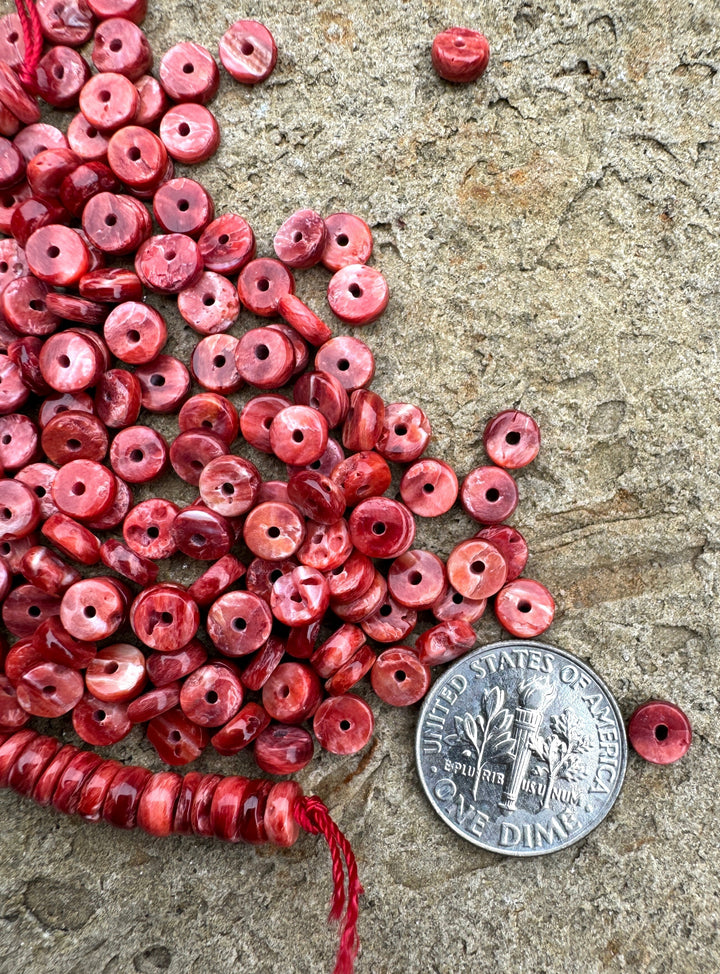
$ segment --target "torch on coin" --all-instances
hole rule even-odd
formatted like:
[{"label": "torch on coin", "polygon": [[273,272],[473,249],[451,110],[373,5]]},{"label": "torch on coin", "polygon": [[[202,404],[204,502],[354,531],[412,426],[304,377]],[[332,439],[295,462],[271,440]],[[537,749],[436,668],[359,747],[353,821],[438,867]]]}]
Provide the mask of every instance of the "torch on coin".
[{"label": "torch on coin", "polygon": [[499,805],[509,811],[516,810],[517,801],[528,766],[531,754],[531,743],[539,730],[546,708],[556,694],[557,690],[556,686],[543,679],[534,678],[522,682],[518,688],[518,704],[514,712],[513,733],[515,743],[513,763]]}]

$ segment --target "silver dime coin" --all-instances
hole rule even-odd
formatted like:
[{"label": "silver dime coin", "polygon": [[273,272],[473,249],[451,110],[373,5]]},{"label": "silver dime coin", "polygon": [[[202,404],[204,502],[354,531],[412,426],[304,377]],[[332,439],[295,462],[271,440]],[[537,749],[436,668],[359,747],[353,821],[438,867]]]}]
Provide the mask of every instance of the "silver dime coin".
[{"label": "silver dime coin", "polygon": [[469,654],[450,667],[429,691],[419,719],[416,742],[417,767],[427,797],[444,822],[465,839],[485,849],[512,856],[534,856],[566,848],[588,834],[606,817],[617,797],[624,777],[627,755],[626,735],[619,707],[607,687],[583,661],[563,650],[531,640],[494,643]]}]

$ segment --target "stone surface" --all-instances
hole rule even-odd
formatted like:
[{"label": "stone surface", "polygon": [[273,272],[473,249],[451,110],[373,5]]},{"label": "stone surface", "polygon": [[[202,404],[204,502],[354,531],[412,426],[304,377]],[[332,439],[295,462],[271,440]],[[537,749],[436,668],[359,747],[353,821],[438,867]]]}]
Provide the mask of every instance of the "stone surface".
[{"label": "stone surface", "polygon": [[[375,238],[373,261],[389,282],[391,298],[385,315],[360,333],[377,357],[375,389],[389,402],[414,401],[429,415],[435,437],[429,453],[451,462],[461,476],[485,461],[481,431],[501,408],[521,408],[539,421],[543,439],[538,460],[517,474],[521,501],[512,519],[531,545],[528,572],[552,590],[559,611],[545,639],[586,658],[615,692],[626,718],[645,698],[672,698],[688,713],[697,736],[686,758],[670,767],[648,765],[632,754],[619,802],[597,831],[564,852],[540,860],[507,860],[471,847],[442,825],[420,792],[412,758],[416,707],[401,711],[373,701],[377,729],[366,752],[342,757],[320,751],[298,777],[306,791],[320,794],[356,849],[363,886],[357,974],[624,972],[702,974],[720,969],[716,836],[718,756],[718,550],[720,543],[717,400],[720,231],[717,218],[720,15],[711,0],[658,5],[648,0],[574,0],[376,4],[315,0],[302,12],[285,0],[230,6],[153,0],[144,27],[157,55],[180,41],[195,40],[213,50],[231,20],[253,16],[267,24],[279,45],[278,67],[264,84],[245,88],[224,73],[213,107],[224,141],[212,160],[177,172],[205,183],[219,213],[235,210],[250,221],[264,257],[281,222],[299,208],[356,212],[370,224]],[[0,973],[56,974],[206,974],[322,974],[332,969],[337,939],[324,920],[331,889],[327,847],[305,836],[289,851],[189,839],[157,839],[61,817],[4,792],[0,802]],[[448,85],[433,72],[429,49],[436,32],[454,24],[480,29],[491,42],[491,63],[479,83]],[[419,528],[416,545],[445,555],[477,527],[458,509]],[[297,295],[341,334],[326,305],[327,272],[318,267],[297,274]],[[149,296],[170,324],[167,352],[187,361],[196,336],[164,297]],[[111,752],[116,759],[162,769],[137,728]],[[199,770],[255,775],[249,754],[228,758],[206,753]],[[179,557],[161,563],[160,580],[192,581],[204,568]],[[193,501],[195,489],[169,474],[161,486],[181,507]],[[241,446],[267,479],[285,476],[279,462]],[[489,610],[477,626],[481,644],[501,636]],[[150,417],[169,441],[178,432],[175,416]],[[238,336],[263,321],[243,311],[231,332]],[[246,389],[230,398],[240,407],[254,392]],[[136,501],[156,489],[139,485]]]}]

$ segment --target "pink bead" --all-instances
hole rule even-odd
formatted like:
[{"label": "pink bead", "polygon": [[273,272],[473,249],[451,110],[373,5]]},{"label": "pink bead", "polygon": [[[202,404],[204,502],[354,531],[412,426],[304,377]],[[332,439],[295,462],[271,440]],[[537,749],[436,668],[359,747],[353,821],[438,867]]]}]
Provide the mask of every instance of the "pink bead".
[{"label": "pink bead", "polygon": [[335,272],[349,265],[365,264],[371,255],[373,247],[373,240],[370,228],[361,218],[349,213],[335,213],[325,220],[327,236],[322,256],[322,263],[327,269]]},{"label": "pink bead", "polygon": [[[69,586],[80,579],[79,573],[65,563],[47,548],[42,546],[35,546],[28,549],[23,555],[19,566],[20,570],[28,582],[50,595],[62,595]],[[5,572],[4,561],[3,567],[0,571]],[[5,586],[3,575],[3,588]]]},{"label": "pink bead", "polygon": [[285,644],[278,638],[271,635],[263,647],[259,649],[241,675],[243,686],[254,691],[260,690],[280,663],[285,653]]},{"label": "pink bead", "polygon": [[152,719],[147,726],[147,739],[155,748],[161,760],[166,764],[173,766],[181,766],[197,759],[208,744],[210,735],[207,729],[195,724],[187,718],[179,708],[175,708]]},{"label": "pink bead", "polygon": [[264,818],[264,823],[268,840],[272,844],[283,847],[290,847],[297,841],[300,831],[300,827],[294,815],[294,809],[298,801],[302,796],[302,791],[299,785],[293,781],[285,781],[274,784],[268,794]]},{"label": "pink bead", "polygon": [[82,161],[101,161],[105,159],[107,154],[108,138],[92,125],[82,113],[78,113],[70,122],[67,132],[67,141],[69,146]]},{"label": "pink bead", "polygon": [[40,121],[40,113],[36,100],[26,93],[13,70],[5,62],[0,62],[0,101],[5,108],[25,124],[33,124]]},{"label": "pink bead", "polygon": [[254,750],[255,761],[260,769],[266,773],[278,775],[295,773],[305,767],[311,761],[314,751],[313,737],[302,727],[280,724],[273,724],[263,730],[256,740]]},{"label": "pink bead", "polygon": [[255,465],[241,457],[232,455],[224,455],[213,459],[202,471],[199,478],[200,494],[204,502],[213,510],[227,517],[237,517],[247,512],[255,504],[261,481],[261,476]]},{"label": "pink bead", "polygon": [[374,692],[385,702],[393,706],[408,706],[417,702],[423,698],[429,689],[431,678],[430,668],[422,663],[412,651],[400,646],[383,651],[378,657],[371,672],[371,681]]},{"label": "pink bead", "polygon": [[147,13],[147,0],[88,0],[88,5],[97,19],[101,21],[116,17],[121,17],[138,24],[142,23]]},{"label": "pink bead", "polygon": [[0,190],[8,189],[22,181],[25,171],[26,165],[24,160],[17,148],[7,139],[0,137]]},{"label": "pink bead", "polygon": [[205,776],[197,772],[191,772],[183,776],[183,782],[176,806],[173,825],[174,834],[187,835],[192,835],[191,812],[195,794],[203,780]]},{"label": "pink bead", "polygon": [[447,512],[454,505],[458,492],[458,483],[456,475],[450,466],[442,461],[434,459],[425,459],[417,462],[406,470],[400,484],[400,492],[403,500],[412,512],[424,517],[435,517]]},{"label": "pink bead", "polygon": [[329,428],[334,428],[344,421],[349,409],[349,398],[344,388],[335,377],[323,372],[308,372],[298,378],[294,386],[293,393],[295,404],[309,406],[321,412],[326,418]]},{"label": "pink bead", "polygon": [[461,83],[475,81],[485,72],[489,59],[489,45],[487,40],[480,32],[460,27],[451,27],[436,35],[433,41],[431,54],[433,66],[438,75],[446,81]]},{"label": "pink bead", "polygon": [[209,636],[218,650],[224,655],[231,657],[245,656],[260,648],[270,636],[272,625],[272,616],[265,601],[251,592],[230,591],[222,595],[213,603],[208,612],[206,627]]},{"label": "pink bead", "polygon": [[216,151],[220,142],[220,133],[216,119],[208,109],[201,105],[187,103],[173,107],[163,117],[159,128],[160,137],[170,156],[178,162],[191,164],[207,161]]},{"label": "pink bead", "polygon": [[14,71],[18,71],[22,66],[25,56],[25,46],[20,19],[16,13],[10,13],[0,18],[0,59]]},{"label": "pink bead", "polygon": [[86,273],[78,282],[78,288],[81,295],[96,302],[127,303],[136,302],[142,299],[143,289],[138,277],[130,270],[126,268],[104,268]]},{"label": "pink bead", "polygon": [[426,448],[431,438],[431,428],[427,417],[419,407],[405,403],[391,403],[386,406],[383,427],[377,445],[378,452],[388,460],[403,463],[409,463],[419,458]]},{"label": "pink bead", "polygon": [[122,593],[110,578],[85,578],[70,586],[64,594],[60,608],[60,619],[66,630],[75,638],[86,641],[95,641],[111,637],[124,622],[126,617],[126,608]]},{"label": "pink bead", "polygon": [[40,521],[41,514],[39,501],[32,489],[20,482],[11,480],[0,480],[0,539],[16,540],[29,534],[36,529]]},{"label": "pink bead", "polygon": [[6,597],[2,606],[2,618],[5,625],[11,634],[21,638],[32,636],[38,625],[51,616],[59,613],[60,601],[58,597],[50,595],[32,585],[20,585],[12,590]]},{"label": "pink bead", "polygon": [[331,603],[331,607],[336,616],[345,622],[356,623],[360,622],[375,611],[381,604],[387,592],[387,586],[385,580],[379,572],[375,571],[371,584],[365,592],[350,601],[340,602],[334,599]]},{"label": "pink bead", "polygon": [[187,102],[205,104],[214,98],[219,85],[219,72],[213,57],[207,49],[196,43],[185,42],[176,45],[168,50],[161,59],[159,73],[161,84],[171,99],[177,102]]},{"label": "pink bead", "polygon": [[291,558],[280,561],[269,561],[258,557],[253,559],[248,567],[246,579],[246,586],[249,591],[263,599],[269,606],[273,584],[281,575],[291,573],[297,566],[297,561]]},{"label": "pink bead", "polygon": [[306,525],[306,539],[297,552],[297,557],[301,564],[322,572],[328,572],[343,564],[353,549],[347,522],[342,518],[332,524],[323,524],[309,520]]},{"label": "pink bead", "polygon": [[384,558],[398,557],[411,547],[415,534],[415,524],[413,516],[403,504],[388,498],[371,497],[357,505],[350,517],[349,522],[350,535],[354,546],[369,557]]},{"label": "pink bead", "polygon": [[295,293],[295,283],[291,272],[279,261],[269,258],[256,258],[245,265],[240,272],[238,280],[238,292],[242,304],[255,314],[268,317],[277,313],[279,299],[284,295]]},{"label": "pink bead", "polygon": [[429,666],[434,666],[449,662],[463,655],[475,646],[476,640],[476,634],[469,624],[460,620],[448,620],[427,630],[418,637],[414,650],[419,660]]},{"label": "pink bead", "polygon": [[208,606],[245,574],[245,567],[234,555],[228,554],[219,559],[204,572],[188,589],[188,594],[203,608]]},{"label": "pink bead", "polygon": [[369,741],[374,729],[374,717],[371,709],[363,699],[351,693],[346,695],[328,698],[319,707],[313,722],[314,734],[322,748],[334,754],[354,754],[361,750]]},{"label": "pink bead", "polygon": [[145,645],[160,652],[170,652],[181,648],[189,643],[197,631],[200,619],[198,607],[185,591],[176,586],[168,584],[156,584],[145,589],[133,602],[130,612],[130,623],[134,632]]},{"label": "pink bead", "polygon": [[180,433],[173,442],[170,448],[170,462],[176,474],[188,483],[197,486],[203,469],[215,459],[226,454],[226,445],[218,436],[201,429]]},{"label": "pink bead", "polygon": [[274,417],[282,410],[289,406],[290,402],[285,396],[266,394],[251,398],[245,405],[240,414],[240,430],[244,439],[256,449],[266,453],[272,453],[269,431]]},{"label": "pink bead", "polygon": [[184,647],[175,651],[164,653],[152,653],[147,659],[146,666],[148,677],[156,687],[165,686],[183,678],[205,663],[207,657],[207,653],[203,646],[196,640],[192,640]]},{"label": "pink bead", "polygon": [[[8,234],[12,232],[11,228],[13,215],[22,202],[32,197],[32,191],[28,183],[24,181],[5,191],[0,197],[0,232]],[[0,132],[3,128],[3,112],[7,113],[7,109],[0,105]],[[12,241],[1,241],[6,244],[12,244]],[[0,293],[3,288],[0,284]],[[7,133],[7,127],[3,130]]]},{"label": "pink bead", "polygon": [[88,665],[85,679],[88,692],[101,702],[120,703],[128,703],[138,697],[146,682],[145,656],[140,649],[128,644],[119,643],[103,648]]},{"label": "pink bead", "polygon": [[472,539],[460,543],[453,550],[447,560],[447,573],[450,584],[463,596],[476,600],[489,597],[497,593],[504,585],[507,573],[507,566],[500,552],[494,545],[480,539]]},{"label": "pink bead", "polygon": [[512,476],[497,466],[481,466],[471,471],[463,482],[460,493],[460,499],[464,509],[472,518],[485,524],[494,524],[502,522],[512,514],[518,503],[518,488]]},{"label": "pink bead", "polygon": [[45,662],[34,667],[24,674],[17,687],[17,700],[21,707],[30,714],[41,717],[58,717],[72,710],[82,697],[84,688],[82,676],[76,671],[51,662]]},{"label": "pink bead", "polygon": [[222,728],[212,737],[211,742],[216,751],[223,755],[230,756],[238,753],[256,739],[270,723],[270,718],[262,707],[257,703],[249,702]]},{"label": "pink bead", "polygon": [[245,219],[235,214],[225,214],[212,222],[203,231],[198,242],[206,270],[228,275],[236,273],[250,260],[255,256],[256,246],[252,229]]},{"label": "pink bead", "polygon": [[103,424],[94,416],[76,409],[60,411],[46,423],[41,435],[41,446],[49,460],[60,466],[75,459],[87,459],[101,461],[107,452],[108,442],[107,432]]},{"label": "pink bead", "polygon": [[288,266],[294,268],[308,268],[319,262],[325,245],[326,229],[323,219],[318,213],[310,209],[298,210],[282,224],[275,236],[273,244],[277,257]]},{"label": "pink bead", "polygon": [[135,375],[140,383],[142,407],[155,413],[168,413],[176,411],[187,396],[191,383],[190,375],[185,365],[176,357],[161,354],[151,361],[136,368]]},{"label": "pink bead", "polygon": [[293,475],[288,482],[288,498],[302,514],[314,521],[324,524],[333,524],[341,518],[345,510],[345,500],[342,491],[331,479],[309,469]]},{"label": "pink bead", "polygon": [[[28,276],[9,281],[4,288],[0,297],[0,308],[9,326],[19,334],[46,336],[57,330],[59,319],[47,308],[46,301],[49,288],[45,283],[32,276]],[[3,392],[3,397],[7,404],[7,393]],[[5,411],[9,410],[6,403]]]},{"label": "pink bead", "polygon": [[139,103],[139,95],[137,89],[130,80],[121,74],[108,72],[94,76],[87,81],[79,94],[80,108],[89,124],[107,135],[129,124],[135,119]]},{"label": "pink bead", "polygon": [[95,404],[97,416],[109,428],[126,428],[135,423],[139,416],[141,405],[141,386],[135,375],[123,369],[112,369],[103,373],[96,385]]},{"label": "pink bead", "polygon": [[170,102],[160,82],[150,75],[144,75],[135,81],[135,85],[139,98],[137,112],[132,120],[138,125],[149,128],[156,128],[170,106]]},{"label": "pink bead", "polygon": [[402,555],[393,562],[388,573],[388,588],[393,599],[403,605],[416,609],[425,609],[433,605],[442,594],[446,585],[445,566],[439,558],[430,552],[421,550],[411,550]]},{"label": "pink bead", "polygon": [[[55,788],[60,777],[74,755],[78,753],[78,749],[71,745],[65,745],[60,749],[40,776],[32,793],[33,800],[43,807],[50,806]],[[8,746],[13,742],[17,743],[23,732],[21,732],[8,742]],[[3,765],[3,749],[0,749],[0,772]],[[0,773],[0,783],[2,778]]]},{"label": "pink bead", "polygon": [[498,593],[495,602],[495,612],[499,622],[512,635],[523,638],[532,638],[544,632],[551,624],[554,618],[555,604],[551,594],[543,585],[530,579],[519,578],[504,586]]},{"label": "pink bead", "polygon": [[325,690],[332,696],[338,696],[344,694],[363,678],[371,670],[376,658],[376,654],[369,646],[364,645],[325,682]]},{"label": "pink bead", "polygon": [[81,520],[95,518],[107,511],[114,499],[116,491],[116,478],[106,467],[94,461],[88,460],[74,460],[64,465],[55,475],[52,486],[52,499],[58,510],[67,515]]},{"label": "pink bead", "polygon": [[[56,224],[69,222],[69,216],[65,207],[52,200],[41,200],[32,196],[17,203],[12,209],[12,214],[10,222],[10,231],[18,244],[23,248],[34,232],[41,227]],[[11,274],[8,279],[13,279]]]},{"label": "pink bead", "polygon": [[131,197],[105,192],[101,192],[92,197],[87,203],[83,211],[83,227],[92,243],[103,252],[118,255],[132,253],[150,235],[151,227],[148,214],[139,201]]},{"label": "pink bead", "polygon": [[365,555],[358,551],[353,550],[342,564],[329,571],[327,575],[331,598],[336,603],[348,603],[359,597],[363,596],[370,588],[373,582],[375,571],[372,561]]},{"label": "pink bead", "polygon": [[667,701],[652,700],[640,705],[631,715],[628,726],[628,735],[631,745],[642,758],[657,764],[670,764],[680,759],[687,753],[692,741],[692,728],[689,720],[683,711],[676,705]]},{"label": "pink bead", "polygon": [[343,321],[356,326],[365,325],[377,319],[386,308],[389,298],[389,290],[383,275],[376,269],[363,264],[349,264],[335,273],[328,286],[328,301],[334,314]]},{"label": "pink bead", "polygon": [[53,44],[66,44],[73,47],[78,47],[86,43],[92,35],[93,23],[93,17],[92,12],[84,0],[62,0],[58,3],[51,0],[38,0],[36,6],[43,34],[47,41]]},{"label": "pink bead", "polygon": [[164,320],[155,309],[135,301],[127,301],[112,310],[105,322],[103,329],[104,338],[113,354],[123,362],[134,365],[145,364],[154,360],[162,349],[167,339],[167,330]]},{"label": "pink bead", "polygon": [[194,285],[180,292],[178,296],[178,309],[183,317],[199,334],[208,335],[226,331],[234,324],[238,317],[240,308],[238,296],[236,290],[227,278],[214,272],[205,271]]},{"label": "pink bead", "polygon": [[158,837],[168,836],[172,833],[175,807],[182,785],[182,777],[174,772],[161,772],[153,775],[143,791],[139,803],[137,817],[137,825],[149,834]]},{"label": "pink bead", "polygon": [[302,465],[287,465],[287,470],[288,476],[293,476],[297,473],[305,471],[314,471],[324,476],[329,477],[337,465],[345,459],[344,451],[337,441],[329,437],[324,451],[318,459],[308,464]]},{"label": "pink bead", "polygon": [[528,547],[526,541],[518,530],[506,525],[495,525],[479,530],[474,537],[488,541],[498,548],[506,562],[508,571],[506,581],[511,582],[521,575],[526,565],[528,558]]},{"label": "pink bead", "polygon": [[144,75],[149,73],[153,63],[153,55],[148,41],[144,33],[135,23],[122,17],[113,17],[101,22],[95,32],[91,59],[99,72],[115,72],[135,81]]},{"label": "pink bead", "polygon": [[158,137],[148,130],[136,125],[128,125],[114,132],[109,141],[107,152],[108,164],[117,177],[135,191],[155,191],[163,181],[168,165],[168,155],[164,145]]},{"label": "pink bead", "polygon": [[239,429],[239,417],[236,409],[230,401],[223,396],[212,393],[200,393],[187,400],[183,405],[178,416],[178,425],[182,432],[196,428],[202,428],[217,435],[229,446],[236,439]]},{"label": "pink bead", "polygon": [[385,643],[396,643],[402,641],[415,627],[417,620],[417,614],[414,609],[401,605],[393,600],[389,594],[374,612],[361,621],[361,626],[368,637],[378,642]]},{"label": "pink bead", "polygon": [[115,436],[110,451],[110,463],[116,474],[131,483],[145,483],[155,478],[165,469],[167,462],[167,446],[161,435],[152,428],[143,426],[131,426],[122,430]]},{"label": "pink bead", "polygon": [[375,370],[374,356],[366,344],[353,336],[340,336],[330,340],[318,349],[315,360],[315,369],[332,374],[341,383],[348,393],[355,389],[368,386],[372,380]]},{"label": "pink bead", "polygon": [[178,706],[180,699],[180,683],[176,681],[147,692],[133,699],[127,706],[127,717],[133,724],[146,722]]},{"label": "pink bead", "polygon": [[[60,188],[64,180],[80,163],[80,158],[68,148],[50,148],[38,154],[28,162],[26,176],[35,197],[55,199],[59,197]],[[2,82],[0,77],[0,87]]]},{"label": "pink bead", "polygon": [[200,279],[203,269],[202,259],[196,242],[190,237],[183,234],[174,233],[151,237],[140,246],[135,257],[135,269],[143,284],[152,291],[163,294],[176,294],[194,284]]},{"label": "pink bead", "polygon": [[311,463],[321,457],[327,445],[328,435],[328,424],[323,415],[312,408],[303,406],[290,406],[278,413],[274,418],[270,427],[270,443],[273,453],[285,463],[301,466]]},{"label": "pink bead", "polygon": [[34,422],[24,415],[18,414],[8,414],[0,417],[0,463],[6,472],[14,471],[35,460],[38,454],[38,431]]},{"label": "pink bead", "polygon": [[222,64],[236,81],[246,84],[255,84],[266,79],[274,69],[277,58],[277,49],[272,34],[264,25],[253,20],[238,20],[222,36],[219,43],[219,53]]},{"label": "pink bead", "polygon": [[214,662],[201,667],[184,680],[180,694],[180,706],[187,717],[195,723],[205,727],[216,727],[226,724],[239,710],[243,701],[243,690],[241,682],[231,666],[222,662]]},{"label": "pink bead", "polygon": [[366,642],[366,637],[361,628],[348,624],[344,624],[338,629],[314,651],[310,659],[310,663],[320,678],[325,679],[330,677],[349,661]]},{"label": "pink bead", "polygon": [[199,235],[212,219],[214,214],[214,207],[212,199],[206,189],[194,180],[182,177],[170,180],[158,189],[153,198],[153,211],[156,221],[166,233],[184,233],[194,237]]},{"label": "pink bead", "polygon": [[213,835],[212,804],[215,791],[222,781],[221,776],[209,774],[203,776],[195,792],[190,815],[192,830],[195,835],[209,838]]},{"label": "pink bead", "polygon": [[435,618],[439,621],[453,621],[460,620],[471,625],[478,621],[483,615],[487,605],[487,599],[474,600],[466,598],[448,584],[444,591],[432,606],[431,610]]},{"label": "pink bead", "polygon": [[329,592],[325,578],[317,570],[304,566],[299,566],[290,573],[277,579],[273,586],[271,598],[271,607],[273,615],[283,624],[291,626],[304,625],[322,618],[329,605]]},{"label": "pink bead", "polygon": [[[191,358],[191,371],[197,382],[208,391],[225,394],[236,392],[243,387],[244,381],[237,368],[236,359],[238,340],[234,336],[225,334],[209,334],[196,345]],[[203,316],[203,326],[212,324],[210,316]]]},{"label": "pink bead", "polygon": [[158,497],[136,505],[126,517],[123,526],[123,535],[126,544],[135,552],[149,558],[158,559],[170,557],[177,549],[177,545],[172,536],[171,527],[179,511],[178,507],[170,501]]},{"label": "pink bead", "polygon": [[329,327],[308,307],[293,294],[286,294],[281,297],[278,303],[278,311],[285,321],[301,335],[304,340],[315,346],[319,346],[328,341],[333,336]]},{"label": "pink bead", "polygon": [[266,502],[256,506],[247,515],[243,529],[243,536],[246,546],[258,557],[270,561],[281,561],[294,555],[304,541],[305,529],[303,520],[299,513],[292,505],[279,502]]},{"label": "pink bead", "polygon": [[483,438],[486,451],[490,459],[499,466],[508,469],[517,469],[525,466],[534,460],[540,448],[540,432],[537,424],[528,414],[515,410],[508,410],[498,414],[489,421],[484,431]]},{"label": "pink bead", "polygon": [[75,283],[89,268],[89,257],[87,248],[75,230],[59,225],[40,227],[30,236],[25,248],[26,256],[31,272],[38,278],[54,286],[66,287]]},{"label": "pink bead", "polygon": [[[24,127],[14,138],[13,142],[27,163],[36,155],[50,148],[68,148],[68,143],[65,135],[54,125],[43,123],[37,123]],[[0,44],[2,44],[2,30],[0,26]],[[6,22],[6,18],[1,18],[0,23]]]},{"label": "pink bead", "polygon": [[295,662],[288,662],[277,667],[262,688],[262,699],[263,707],[272,718],[283,723],[298,724],[314,713],[321,698],[320,682],[315,672],[307,665]]},{"label": "pink bead", "polygon": [[390,470],[385,460],[376,453],[372,452],[359,452],[340,462],[332,471],[331,478],[343,492],[347,506],[352,507],[367,498],[382,495],[389,487],[392,479]]},{"label": "pink bead", "polygon": [[28,729],[18,731],[0,745],[0,787],[7,787],[8,779],[14,765],[25,748],[38,737],[36,732]]},{"label": "pink bead", "polygon": [[273,329],[263,327],[251,329],[242,336],[236,348],[235,357],[238,372],[244,381],[262,389],[269,389],[284,385],[292,375],[295,360],[292,343],[284,334]]},{"label": "pink bead", "polygon": [[367,389],[358,389],[351,393],[349,410],[343,427],[342,438],[344,448],[353,451],[370,451],[375,447],[382,431],[385,417],[385,405],[380,396]]},{"label": "pink bead", "polygon": [[39,356],[39,364],[43,377],[50,387],[56,391],[75,393],[83,391],[96,384],[103,370],[103,363],[95,343],[86,337],[73,331],[66,331],[52,336],[45,342]]},{"label": "pink bead", "polygon": [[121,768],[113,778],[106,797],[103,808],[103,819],[118,828],[131,829],[136,826],[139,803],[144,789],[152,777],[151,772],[144,768],[130,766]]},{"label": "pink bead", "polygon": [[283,322],[272,323],[267,326],[269,330],[274,330],[284,335],[290,342],[293,352],[293,365],[291,377],[299,374],[305,370],[309,361],[309,350],[307,345],[300,335],[290,326]]}]

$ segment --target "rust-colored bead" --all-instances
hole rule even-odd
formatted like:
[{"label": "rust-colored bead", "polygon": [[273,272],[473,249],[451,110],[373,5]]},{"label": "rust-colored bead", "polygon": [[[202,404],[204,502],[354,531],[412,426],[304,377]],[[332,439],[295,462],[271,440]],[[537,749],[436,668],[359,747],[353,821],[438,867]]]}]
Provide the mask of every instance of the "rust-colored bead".
[{"label": "rust-colored bead", "polygon": [[315,346],[319,346],[328,341],[332,336],[331,330],[316,314],[293,294],[284,294],[278,302],[278,312],[288,324],[293,327],[304,340]]},{"label": "rust-colored bead", "polygon": [[371,584],[364,593],[349,601],[331,600],[331,609],[343,622],[358,623],[375,611],[382,604],[387,592],[387,585],[382,575],[376,569]]},{"label": "rust-colored bead", "polygon": [[305,406],[289,406],[275,416],[270,427],[270,443],[273,453],[283,462],[297,466],[303,466],[311,463],[321,457],[327,445],[328,437],[328,425],[324,416],[316,410]]},{"label": "rust-colored bead", "polygon": [[336,671],[325,683],[325,689],[332,696],[343,695],[364,677],[371,670],[376,658],[376,654],[369,646],[364,645],[357,650],[353,656]]},{"label": "rust-colored bead", "polygon": [[424,664],[431,666],[438,665],[452,661],[472,649],[476,641],[476,634],[469,624],[460,620],[448,620],[427,630],[418,637],[415,646],[415,652],[419,660]]},{"label": "rust-colored bead", "polygon": [[228,554],[236,539],[235,527],[230,520],[211,510],[201,503],[196,503],[182,510],[173,522],[172,531],[179,550],[189,557],[201,560],[214,560]]},{"label": "rust-colored bead", "polygon": [[136,125],[127,125],[115,132],[109,140],[107,151],[108,164],[118,179],[134,190],[152,192],[160,186],[167,171],[168,163],[167,150],[159,138],[149,130]]},{"label": "rust-colored bead", "polygon": [[403,504],[388,498],[372,497],[359,503],[351,515],[349,521],[350,536],[355,547],[370,557],[385,558],[398,557],[411,547],[415,534],[415,522],[413,516]]},{"label": "rust-colored bead", "polygon": [[371,451],[376,445],[383,429],[385,418],[385,405],[381,397],[370,390],[364,389],[358,389],[351,392],[349,410],[343,426],[342,439],[345,448],[354,452],[361,451]]},{"label": "rust-colored bead", "polygon": [[164,686],[151,690],[132,700],[127,707],[127,717],[133,724],[147,722],[160,715],[178,706],[180,698],[180,684],[178,680]]},{"label": "rust-colored bead", "polygon": [[361,621],[361,626],[368,637],[380,643],[396,643],[405,639],[408,634],[414,630],[417,620],[417,612],[412,608],[399,604],[388,594],[376,610]]},{"label": "rust-colored bead", "polygon": [[324,572],[330,571],[343,564],[353,549],[347,522],[342,518],[329,525],[309,520],[306,524],[306,538],[297,552],[298,561],[303,565]]},{"label": "rust-colored bead", "polygon": [[44,662],[33,667],[22,675],[17,687],[17,700],[21,707],[27,712],[35,716],[51,718],[58,717],[72,710],[82,697],[84,688],[82,676],[76,671],[53,662]]},{"label": "rust-colored bead", "polygon": [[41,446],[49,460],[59,466],[76,459],[86,459],[100,461],[104,458],[108,447],[108,436],[105,427],[97,417],[74,409],[60,412],[47,422],[41,434]]},{"label": "rust-colored bead", "polygon": [[76,813],[86,821],[95,823],[101,820],[104,802],[113,779],[122,767],[121,763],[111,760],[105,760],[87,777],[82,787]]},{"label": "rust-colored bead", "polygon": [[239,842],[241,838],[241,823],[243,807],[248,790],[251,786],[251,782],[246,778],[238,776],[226,776],[219,781],[213,793],[210,814],[210,826],[215,837],[228,842]]},{"label": "rust-colored bead", "polygon": [[137,111],[133,120],[135,124],[149,128],[155,128],[170,106],[170,102],[160,82],[150,75],[144,75],[135,81],[135,85],[139,98]]},{"label": "rust-colored bead", "polygon": [[484,445],[490,459],[499,466],[508,469],[517,469],[525,466],[534,460],[540,448],[540,433],[537,423],[527,414],[517,410],[506,410],[496,415],[488,422],[483,435]]},{"label": "rust-colored bead", "polygon": [[175,412],[187,396],[191,383],[189,372],[183,362],[173,356],[161,354],[151,361],[136,368],[135,375],[140,383],[142,407],[155,413],[166,413]]},{"label": "rust-colored bead", "polygon": [[248,689],[256,691],[260,690],[280,663],[285,653],[285,644],[278,638],[271,635],[265,644],[254,655],[251,661],[241,673],[242,684]]},{"label": "rust-colored bead", "polygon": [[310,663],[322,680],[330,677],[349,661],[366,642],[366,635],[360,627],[349,624],[344,624],[338,629],[314,651],[310,659]]},{"label": "rust-colored bead", "polygon": [[487,605],[487,599],[468,599],[455,590],[451,585],[447,585],[443,592],[436,602],[432,605],[431,610],[435,618],[439,621],[451,621],[460,620],[471,625],[478,621],[484,613]]},{"label": "rust-colored bead", "polygon": [[32,644],[36,651],[46,660],[76,670],[84,670],[95,657],[97,651],[95,643],[76,639],[68,633],[57,615],[47,619],[36,629],[32,639]]},{"label": "rust-colored bead", "polygon": [[[6,785],[21,795],[30,796],[43,773],[60,749],[61,745],[55,738],[44,736],[38,736],[29,742],[18,756],[9,771]],[[30,716],[26,714],[26,719]]]}]

